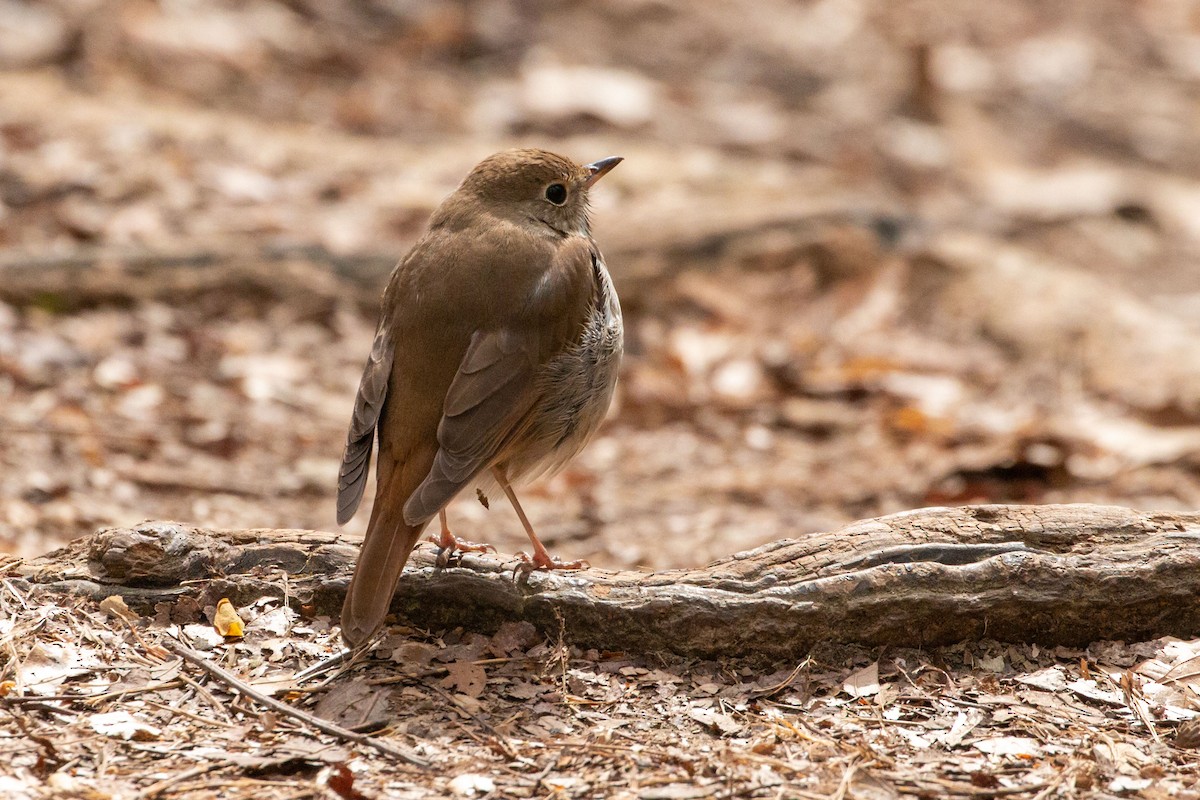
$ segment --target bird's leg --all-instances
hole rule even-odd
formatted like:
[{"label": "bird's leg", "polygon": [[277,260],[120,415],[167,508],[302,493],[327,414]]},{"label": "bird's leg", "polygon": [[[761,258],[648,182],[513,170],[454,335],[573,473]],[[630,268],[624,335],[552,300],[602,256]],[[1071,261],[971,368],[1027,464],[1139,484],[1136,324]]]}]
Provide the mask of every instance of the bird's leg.
[{"label": "bird's leg", "polygon": [[566,562],[561,561],[551,556],[536,535],[512,488],[504,474],[502,469],[498,467],[492,467],[493,475],[511,503],[523,526],[533,546],[534,551],[532,557],[522,552],[517,554],[526,565],[527,570],[541,569],[552,570],[576,570],[590,567],[587,561],[581,560]]},{"label": "bird's leg", "polygon": [[436,538],[431,535],[426,540],[438,545],[439,549],[436,559],[437,566],[445,567],[455,553],[472,552],[496,552],[495,547],[489,544],[473,542],[455,537],[449,529],[446,510],[442,509],[439,513],[441,529],[440,537]]}]

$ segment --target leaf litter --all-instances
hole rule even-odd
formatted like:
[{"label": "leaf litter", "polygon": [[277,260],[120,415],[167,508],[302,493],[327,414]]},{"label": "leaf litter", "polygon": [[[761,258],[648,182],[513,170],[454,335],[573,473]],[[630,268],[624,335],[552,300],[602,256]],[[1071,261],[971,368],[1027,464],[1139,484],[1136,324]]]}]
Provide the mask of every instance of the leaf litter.
[{"label": "leaf litter", "polygon": [[[26,293],[13,273],[0,288],[0,543],[26,555],[103,525],[173,517],[213,526],[325,526],[349,397],[371,340],[378,287],[337,283],[312,264],[215,265],[172,284],[165,269],[123,272],[122,254],[195,258],[257,252],[263,240],[325,250],[387,270],[476,154],[527,130],[563,151],[584,153],[579,87],[625,102],[592,107],[606,127],[593,131],[640,167],[613,177],[621,197],[598,196],[597,226],[628,307],[630,347],[615,420],[565,474],[527,499],[529,512],[561,532],[560,554],[615,566],[684,567],[788,535],[923,504],[986,501],[1095,502],[1178,509],[1200,505],[1195,260],[1200,202],[1186,3],[1085,3],[1065,18],[1056,4],[1013,2],[914,14],[910,3],[769,2],[741,16],[707,4],[624,3],[588,18],[573,4],[549,8],[534,32],[515,6],[500,4],[484,32],[453,8],[427,14],[420,4],[224,3],[198,13],[191,3],[124,5],[116,2],[12,4],[27,26],[0,31],[17,70],[5,73],[1,237],[40,277]],[[522,636],[395,630],[365,661],[324,684],[295,686],[294,674],[338,647],[331,625],[276,606],[240,607],[246,638],[227,642],[189,597],[132,626],[118,604],[92,608],[69,596],[26,596],[17,580],[0,586],[0,797],[301,797],[540,796],[687,797],[1197,796],[1197,642],[1097,643],[1083,651],[985,642],[923,651],[817,647],[803,662],[763,667],[581,652]],[[180,627],[193,648],[290,703],[371,726],[386,707],[384,737],[421,750],[437,767],[423,774],[280,718],[158,649]],[[524,542],[518,523],[469,501],[454,509],[464,533],[512,550]],[[48,289],[38,259],[50,252],[71,263],[93,245],[118,253]],[[153,728],[157,739],[99,735],[92,720],[115,713],[111,732]],[[418,59],[400,58],[379,25],[401,29]],[[854,193],[849,209],[860,225],[819,219]],[[748,95],[732,74],[776,75]]]},{"label": "leaf litter", "polygon": [[[585,651],[539,637],[524,623],[507,624],[491,637],[460,630],[436,632],[392,627],[365,656],[332,674],[299,684],[295,674],[341,646],[326,618],[306,619],[270,600],[234,610],[247,621],[243,639],[225,639],[204,622],[178,624],[113,614],[114,603],[77,603],[56,595],[23,596],[19,580],[3,583],[8,630],[0,640],[0,686],[0,735],[8,741],[0,782],[15,799],[60,796],[65,787],[97,797],[156,796],[289,798],[330,788],[343,797],[613,797],[618,798],[753,797],[948,796],[1065,797],[1086,790],[1159,797],[1193,797],[1200,775],[1197,674],[1200,641],[1169,638],[1134,645],[1106,641],[1081,650],[981,642],[926,650],[817,646],[801,663],[781,667]],[[433,768],[423,770],[276,714],[168,653],[166,637],[180,637],[244,680],[303,710],[352,730],[364,730],[428,760]]]}]

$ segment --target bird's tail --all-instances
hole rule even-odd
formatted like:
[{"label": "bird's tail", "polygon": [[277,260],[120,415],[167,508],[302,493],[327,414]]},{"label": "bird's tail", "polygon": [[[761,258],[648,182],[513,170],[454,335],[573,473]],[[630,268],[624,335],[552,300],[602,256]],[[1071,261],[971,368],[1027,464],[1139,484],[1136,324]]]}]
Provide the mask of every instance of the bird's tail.
[{"label": "bird's tail", "polygon": [[353,576],[348,587],[341,618],[342,636],[347,645],[355,646],[369,638],[382,624],[388,612],[399,577],[426,524],[408,525],[403,520],[401,504],[382,503],[377,501],[372,510],[372,515]]}]

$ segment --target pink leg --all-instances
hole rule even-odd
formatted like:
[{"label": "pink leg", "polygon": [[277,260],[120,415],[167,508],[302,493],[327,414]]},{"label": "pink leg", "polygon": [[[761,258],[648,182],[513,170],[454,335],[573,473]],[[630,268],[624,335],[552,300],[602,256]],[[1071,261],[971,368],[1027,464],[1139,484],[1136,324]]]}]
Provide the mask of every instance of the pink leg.
[{"label": "pink leg", "polygon": [[493,474],[508,498],[519,518],[533,546],[534,552],[532,557],[524,553],[518,553],[519,557],[527,564],[529,570],[537,569],[556,570],[576,570],[590,567],[587,561],[581,560],[569,562],[563,562],[551,556],[536,535],[512,488],[502,470],[498,467],[493,467]]}]

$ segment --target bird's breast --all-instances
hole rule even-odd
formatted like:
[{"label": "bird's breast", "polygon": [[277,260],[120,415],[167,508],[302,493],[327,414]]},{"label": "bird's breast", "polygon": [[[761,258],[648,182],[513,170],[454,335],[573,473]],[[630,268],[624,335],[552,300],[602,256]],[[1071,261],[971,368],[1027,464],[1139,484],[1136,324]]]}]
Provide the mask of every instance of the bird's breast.
[{"label": "bird's breast", "polygon": [[530,478],[543,473],[556,471],[579,452],[601,424],[611,403],[618,375],[623,348],[623,322],[619,299],[603,261],[597,257],[592,260],[595,283],[594,301],[579,338],[548,362],[539,376],[539,400],[527,435],[519,453],[514,453],[508,468],[510,476]]}]

